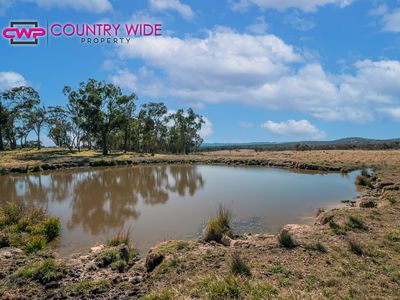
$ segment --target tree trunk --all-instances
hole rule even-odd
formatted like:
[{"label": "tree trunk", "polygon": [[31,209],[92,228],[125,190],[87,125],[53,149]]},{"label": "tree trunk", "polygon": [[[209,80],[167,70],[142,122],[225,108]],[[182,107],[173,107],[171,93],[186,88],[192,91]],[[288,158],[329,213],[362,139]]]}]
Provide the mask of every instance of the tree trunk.
[{"label": "tree trunk", "polygon": [[41,150],[40,134],[40,127],[38,127],[37,130],[37,144],[38,150]]},{"label": "tree trunk", "polygon": [[107,134],[103,133],[102,138],[102,153],[103,155],[107,155],[108,154],[107,139]]}]

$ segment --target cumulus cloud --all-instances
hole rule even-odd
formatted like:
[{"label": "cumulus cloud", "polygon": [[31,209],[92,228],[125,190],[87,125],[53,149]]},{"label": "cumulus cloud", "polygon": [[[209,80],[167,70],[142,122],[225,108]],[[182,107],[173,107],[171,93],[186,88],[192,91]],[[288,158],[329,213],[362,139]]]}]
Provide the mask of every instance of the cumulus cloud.
[{"label": "cumulus cloud", "polygon": [[109,80],[114,84],[132,91],[135,91],[137,86],[137,76],[132,73],[127,69],[126,68],[124,69],[118,69],[116,73],[116,74],[109,76]]},{"label": "cumulus cloud", "polygon": [[33,3],[42,8],[50,8],[54,7],[69,8],[76,10],[82,10],[97,13],[103,13],[112,10],[112,4],[107,0],[83,0],[85,1],[79,0],[19,0],[13,1],[13,3],[9,0],[5,0],[0,3],[0,13],[4,13],[6,9],[19,2],[24,2]]},{"label": "cumulus cloud", "polygon": [[384,14],[383,17],[383,31],[392,32],[396,33],[400,32],[400,10],[398,10],[393,12]]},{"label": "cumulus cloud", "polygon": [[202,126],[201,130],[200,130],[199,134],[203,139],[207,139],[209,137],[213,134],[213,125],[211,121],[206,117],[203,117],[204,122],[205,122]]},{"label": "cumulus cloud", "polygon": [[400,121],[400,107],[384,107],[386,108],[381,108],[377,110],[383,114],[383,115],[387,116],[396,121]]},{"label": "cumulus cloud", "polygon": [[285,137],[295,137],[299,139],[305,139],[320,140],[326,138],[326,133],[318,128],[307,120],[289,120],[282,122],[274,122],[270,120],[261,125],[261,127],[267,130],[276,136]]},{"label": "cumulus cloud", "polygon": [[264,16],[260,16],[255,19],[255,22],[248,26],[247,25],[247,30],[252,33],[257,34],[265,34],[268,28],[268,25],[266,21]]},{"label": "cumulus cloud", "polygon": [[274,9],[280,11],[286,10],[292,8],[298,9],[307,12],[314,12],[320,7],[327,5],[336,5],[342,8],[347,6],[351,4],[354,0],[278,0],[280,1],[274,0],[230,0],[231,8],[236,11],[244,10],[253,5],[255,5],[263,9]]},{"label": "cumulus cloud", "polygon": [[189,5],[184,4],[179,0],[150,0],[150,5],[153,9],[162,11],[165,10],[172,10],[177,11],[180,15],[186,19],[191,19],[194,17],[194,13]]},{"label": "cumulus cloud", "polygon": [[388,107],[400,106],[398,95],[400,94],[400,62],[395,60],[386,60],[376,61],[366,60],[355,62],[348,73],[328,74],[319,62],[311,62],[293,47],[276,36],[271,34],[256,35],[235,32],[226,28],[218,28],[210,32],[205,38],[195,38],[191,37],[181,38],[166,36],[140,39],[133,45],[122,45],[118,47],[118,55],[122,60],[137,59],[143,61],[145,66],[136,71],[138,91],[150,97],[171,97],[187,103],[237,103],[265,108],[272,110],[305,113],[317,118],[328,121],[344,120],[362,123],[373,121],[378,108],[383,106]]},{"label": "cumulus cloud", "polygon": [[19,86],[26,85],[26,81],[24,77],[20,74],[15,72],[0,72],[0,91],[8,89]]}]

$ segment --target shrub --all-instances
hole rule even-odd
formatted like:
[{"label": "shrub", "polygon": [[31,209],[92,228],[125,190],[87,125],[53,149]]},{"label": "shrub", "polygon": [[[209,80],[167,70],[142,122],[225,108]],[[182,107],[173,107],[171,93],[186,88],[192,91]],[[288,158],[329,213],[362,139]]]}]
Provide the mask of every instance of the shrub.
[{"label": "shrub", "polygon": [[364,224],[362,220],[354,216],[350,216],[348,222],[347,221],[347,226],[349,229],[362,230],[362,231],[366,230],[366,226]]},{"label": "shrub", "polygon": [[43,234],[46,236],[47,240],[47,241],[51,241],[60,235],[61,231],[61,224],[59,218],[53,217],[49,217],[43,224]]},{"label": "shrub", "polygon": [[106,250],[101,253],[96,259],[96,262],[98,266],[104,268],[108,266],[114,262],[118,260],[118,255],[119,257],[117,250],[113,249],[109,250]]},{"label": "shrub", "polygon": [[361,245],[358,242],[351,240],[348,241],[349,249],[350,251],[359,256],[361,256],[365,253],[364,252]]},{"label": "shrub", "polygon": [[247,264],[241,257],[239,253],[240,252],[235,251],[232,255],[230,263],[230,270],[233,275],[240,275],[251,276],[251,272],[250,268]]},{"label": "shrub", "polygon": [[366,177],[362,175],[358,175],[360,176],[357,176],[355,183],[356,185],[370,187],[368,188],[373,188],[373,186],[370,180]]},{"label": "shrub", "polygon": [[61,279],[65,273],[65,269],[63,266],[56,264],[53,259],[47,259],[43,261],[26,266],[17,271],[16,276],[21,277],[29,278],[39,282],[39,283],[44,284]]},{"label": "shrub", "polygon": [[115,247],[121,245],[125,245],[129,246],[130,244],[130,237],[129,239],[130,234],[130,230],[129,228],[126,232],[120,231],[107,240],[107,244],[108,246]]},{"label": "shrub", "polygon": [[318,243],[306,246],[306,249],[314,251],[318,251],[322,253],[326,253],[327,251],[325,247],[320,243],[318,241]]},{"label": "shrub", "polygon": [[297,246],[293,238],[289,232],[286,230],[284,229],[279,233],[278,238],[279,244],[284,247],[288,249],[291,249],[296,247]]},{"label": "shrub", "polygon": [[225,208],[220,204],[218,211],[217,217],[209,221],[206,227],[204,237],[204,241],[213,241],[220,242],[223,235],[231,237],[233,236],[230,223],[231,221],[231,212]]},{"label": "shrub", "polygon": [[36,252],[42,250],[46,247],[46,239],[42,236],[32,236],[27,242],[25,246],[25,250],[27,253],[31,253]]},{"label": "shrub", "polygon": [[115,262],[111,264],[111,269],[114,270],[115,270],[121,273],[125,271],[127,266],[127,264],[125,260],[121,259],[120,259]]}]

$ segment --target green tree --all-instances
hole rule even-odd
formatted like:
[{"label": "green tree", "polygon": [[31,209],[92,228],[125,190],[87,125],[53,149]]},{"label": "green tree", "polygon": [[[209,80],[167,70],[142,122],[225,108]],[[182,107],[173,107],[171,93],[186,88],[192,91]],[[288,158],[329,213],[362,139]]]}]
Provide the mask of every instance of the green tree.
[{"label": "green tree", "polygon": [[40,150],[41,148],[41,130],[46,121],[46,116],[47,112],[44,106],[43,107],[37,106],[35,106],[30,112],[28,115],[28,122],[29,126],[33,129],[37,136],[37,149]]},{"label": "green tree", "polygon": [[170,150],[175,153],[182,153],[187,154],[191,152],[199,147],[203,141],[199,133],[204,123],[203,117],[197,114],[190,108],[186,112],[182,109],[180,109],[176,112],[170,115],[168,119],[172,124],[169,132]]},{"label": "green tree", "polygon": [[5,134],[12,150],[16,148],[16,140],[17,136],[16,131],[16,123],[20,123],[27,131],[29,128],[28,122],[24,122],[25,119],[30,113],[34,107],[40,104],[40,97],[37,91],[31,87],[27,86],[21,86],[19,87],[15,87],[2,93],[1,94],[0,109],[1,120],[0,125],[0,140],[2,141],[0,144],[0,150],[4,149],[3,140]]},{"label": "green tree", "polygon": [[121,89],[112,84],[108,84],[103,81],[98,81],[90,79],[86,82],[81,82],[77,91],[72,90],[70,87],[65,87],[64,92],[68,97],[70,102],[74,103],[79,109],[79,117],[80,127],[89,134],[94,137],[101,149],[104,155],[108,154],[110,146],[110,140],[111,136],[119,127],[122,121],[123,110],[128,102],[132,101],[137,98],[134,94],[127,96],[122,95]]}]

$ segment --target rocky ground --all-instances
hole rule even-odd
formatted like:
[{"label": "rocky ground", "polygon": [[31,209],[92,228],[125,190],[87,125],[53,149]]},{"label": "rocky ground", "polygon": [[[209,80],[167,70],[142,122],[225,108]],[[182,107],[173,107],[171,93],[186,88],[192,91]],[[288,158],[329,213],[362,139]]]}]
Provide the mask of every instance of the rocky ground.
[{"label": "rocky ground", "polygon": [[[229,299],[400,299],[400,166],[397,162],[399,153],[392,151],[364,152],[339,154],[327,152],[325,157],[319,152],[295,153],[283,158],[281,152],[279,158],[262,153],[261,158],[256,154],[240,157],[223,153],[217,153],[201,158],[233,164],[252,164],[269,165],[270,161],[283,163],[292,168],[299,166],[316,166],[320,168],[338,168],[344,170],[360,167],[373,167],[375,171],[356,205],[319,213],[314,226],[298,225],[286,225],[279,236],[267,234],[247,234],[230,238],[224,237],[221,243],[206,242],[201,239],[186,241],[170,241],[156,245],[145,257],[139,257],[132,248],[125,245],[94,247],[88,254],[75,254],[63,259],[49,250],[29,255],[16,248],[0,248],[0,294],[3,299]],[[236,257],[242,263],[238,273],[233,266]]]}]

